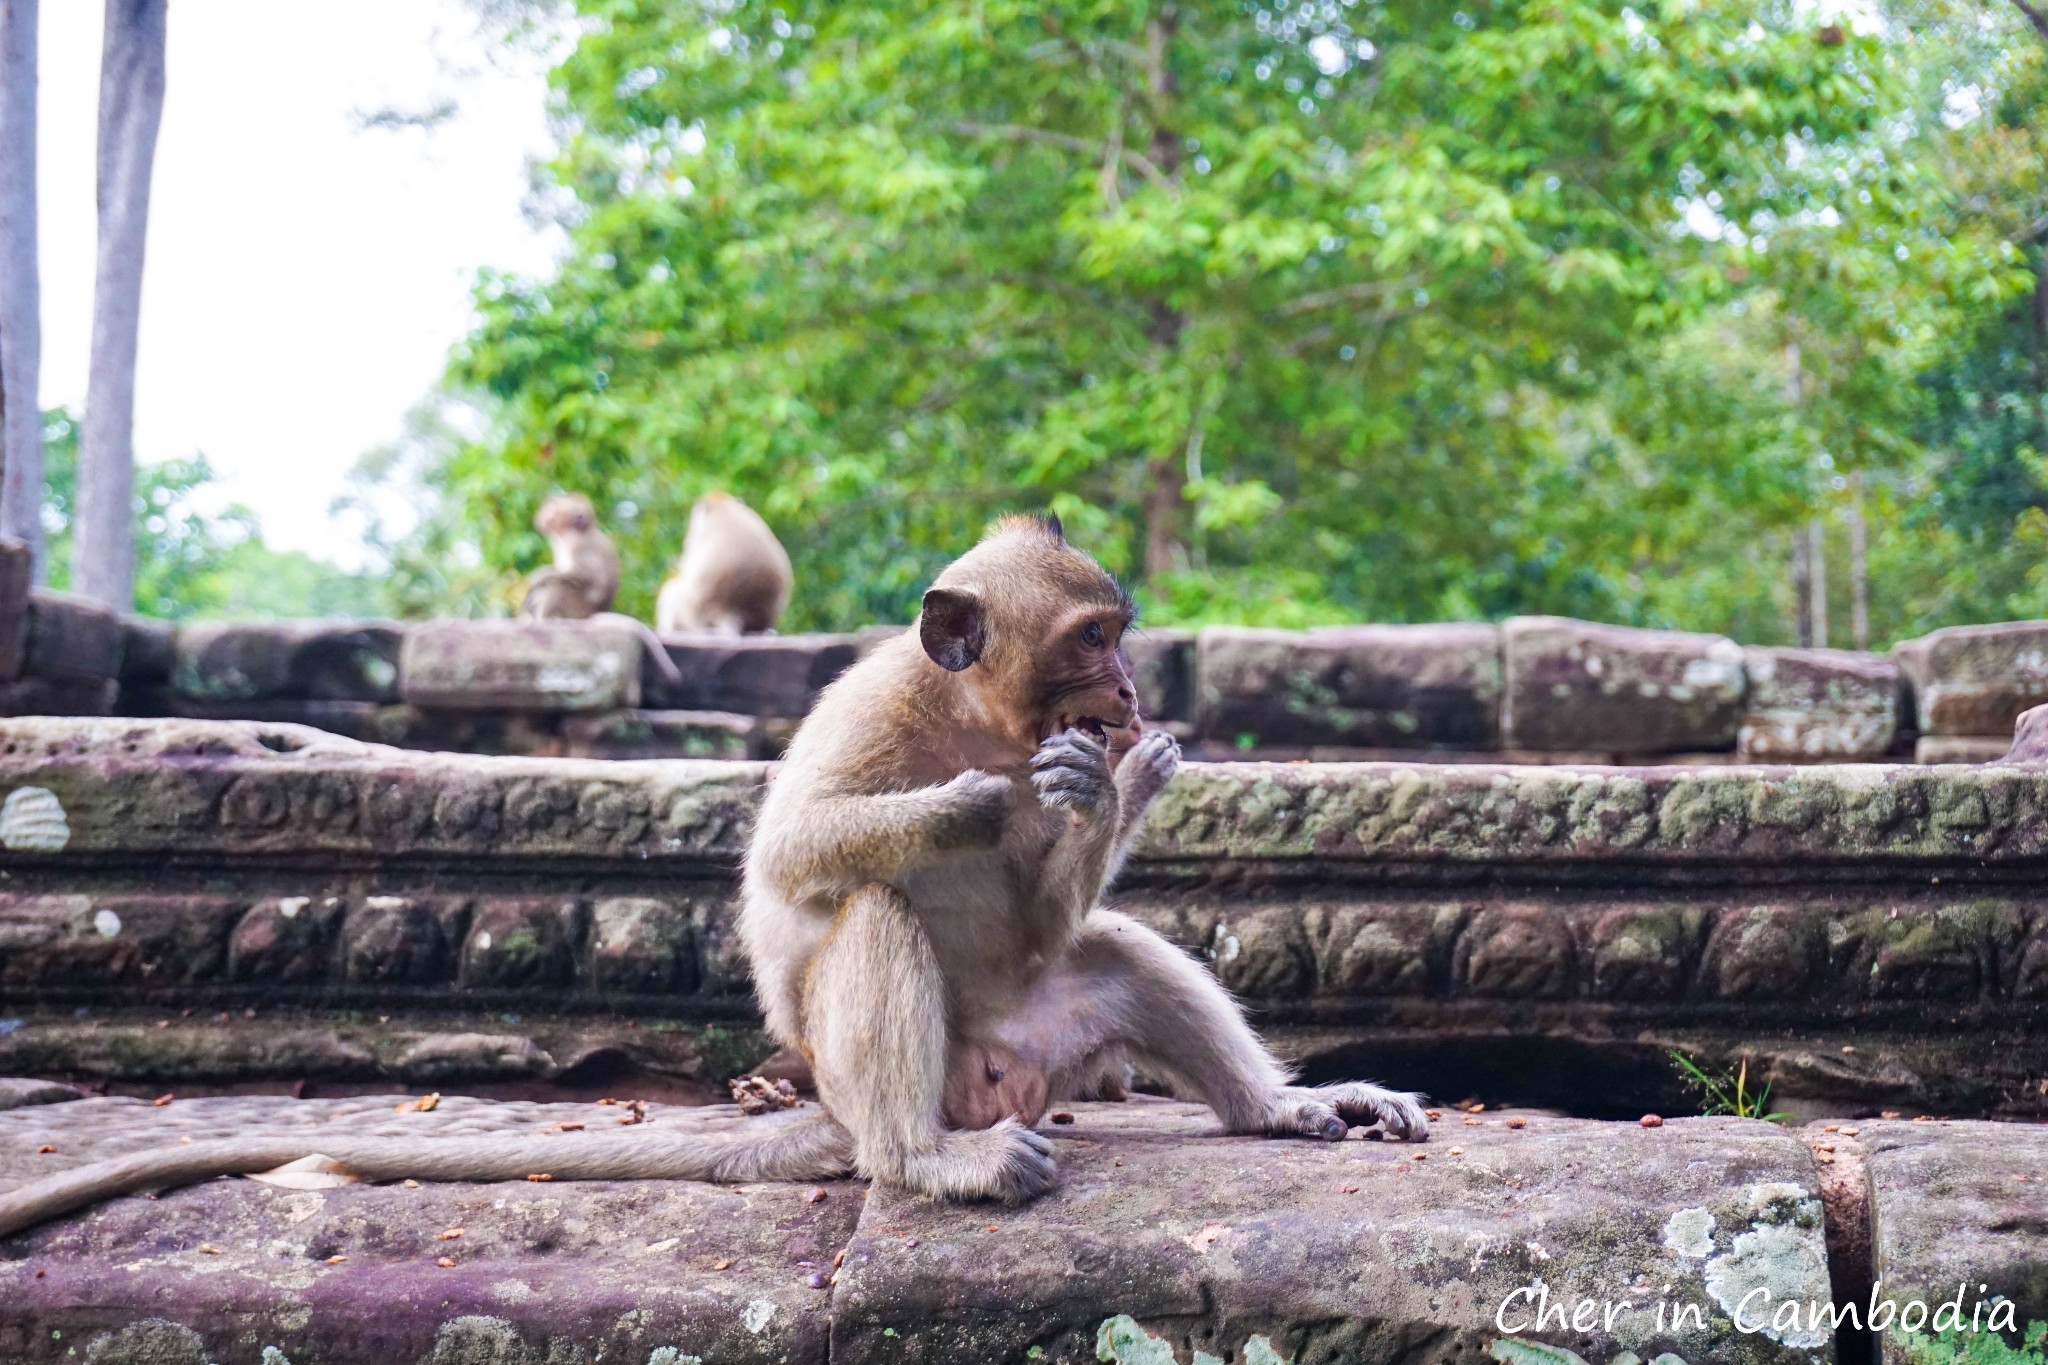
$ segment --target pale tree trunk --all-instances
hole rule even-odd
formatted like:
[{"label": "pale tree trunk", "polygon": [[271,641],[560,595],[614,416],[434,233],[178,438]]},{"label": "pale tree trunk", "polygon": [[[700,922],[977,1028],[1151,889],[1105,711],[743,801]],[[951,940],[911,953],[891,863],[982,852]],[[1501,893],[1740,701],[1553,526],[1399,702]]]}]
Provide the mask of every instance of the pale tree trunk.
[{"label": "pale tree trunk", "polygon": [[1849,530],[1850,540],[1851,606],[1852,641],[1855,649],[1867,651],[1870,645],[1868,550],[1868,532],[1864,512],[1863,484],[1862,475],[1858,473],[1854,482],[1854,498],[1850,510]]},{"label": "pale tree trunk", "polygon": [[1813,647],[1829,648],[1828,592],[1824,527],[1823,519],[1817,516],[1810,521],[1807,530],[1809,546],[1808,566],[1811,597],[1810,616]]},{"label": "pale tree trunk", "polygon": [[40,338],[36,168],[38,0],[0,0],[0,533],[28,543],[39,582],[45,573],[41,512],[43,457],[39,395]]},{"label": "pale tree trunk", "polygon": [[166,0],[107,0],[99,108],[98,179],[99,236],[90,371],[80,445],[73,576],[74,591],[120,610],[132,609],[135,597],[133,406],[145,235],[151,174],[164,93]]}]

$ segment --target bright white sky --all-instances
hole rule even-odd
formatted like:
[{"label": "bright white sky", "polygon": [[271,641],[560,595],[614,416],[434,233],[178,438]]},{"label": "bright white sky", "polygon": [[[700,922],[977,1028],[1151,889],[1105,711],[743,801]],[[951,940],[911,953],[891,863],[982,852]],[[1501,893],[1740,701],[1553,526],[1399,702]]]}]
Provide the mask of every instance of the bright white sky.
[{"label": "bright white sky", "polygon": [[[136,450],[141,462],[204,452],[222,475],[227,496],[255,509],[270,541],[355,567],[362,559],[354,532],[330,520],[326,508],[358,455],[397,436],[403,414],[429,391],[471,319],[470,285],[479,267],[541,271],[557,254],[557,236],[534,231],[521,214],[528,159],[548,152],[542,59],[483,40],[461,0],[352,0],[346,6],[291,0],[175,0],[168,19],[167,92],[152,193],[137,381]],[[41,5],[39,178],[43,308],[42,403],[84,407],[95,238],[94,165],[101,3],[59,0]],[[453,99],[458,114],[433,129],[359,129],[352,115],[385,109],[422,110]]]}]

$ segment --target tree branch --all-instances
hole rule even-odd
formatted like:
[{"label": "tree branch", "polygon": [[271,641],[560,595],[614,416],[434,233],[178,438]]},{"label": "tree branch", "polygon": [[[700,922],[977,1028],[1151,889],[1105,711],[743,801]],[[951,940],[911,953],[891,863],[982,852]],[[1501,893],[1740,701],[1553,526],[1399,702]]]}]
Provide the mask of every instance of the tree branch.
[{"label": "tree branch", "polygon": [[[968,120],[954,124],[954,131],[964,136],[1024,142],[1035,142],[1058,147],[1088,156],[1091,160],[1105,156],[1109,149],[1101,143],[1048,130],[1013,124],[984,124]],[[1121,160],[1136,168],[1150,181],[1162,185],[1168,183],[1168,179],[1157,164],[1145,155],[1125,147],[1121,152]]]},{"label": "tree branch", "polygon": [[2024,0],[2012,0],[2016,6],[2027,19],[2044,41],[2048,41],[2048,11]]},{"label": "tree branch", "polygon": [[1400,280],[1372,280],[1302,295],[1280,309],[1281,317],[1294,317],[1326,307],[1384,299],[1403,293],[1422,284],[1422,275],[1411,275]]}]

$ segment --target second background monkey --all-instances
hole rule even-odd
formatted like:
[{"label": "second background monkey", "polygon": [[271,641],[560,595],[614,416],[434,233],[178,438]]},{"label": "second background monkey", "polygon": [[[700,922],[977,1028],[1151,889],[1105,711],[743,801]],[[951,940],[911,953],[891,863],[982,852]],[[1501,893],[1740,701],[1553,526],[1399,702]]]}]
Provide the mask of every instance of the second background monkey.
[{"label": "second background monkey", "polygon": [[694,506],[676,572],[660,589],[656,607],[656,629],[663,634],[692,631],[741,634],[773,631],[788,603],[793,581],[792,564],[784,548],[763,519],[740,499],[716,490],[701,497]]}]

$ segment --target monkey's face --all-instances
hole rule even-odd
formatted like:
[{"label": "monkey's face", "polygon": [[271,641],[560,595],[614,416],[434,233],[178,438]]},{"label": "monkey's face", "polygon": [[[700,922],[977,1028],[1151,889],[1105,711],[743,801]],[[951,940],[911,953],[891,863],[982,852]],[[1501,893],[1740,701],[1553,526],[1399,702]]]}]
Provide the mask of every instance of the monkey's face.
[{"label": "monkey's face", "polygon": [[927,655],[973,690],[994,727],[1027,754],[1048,736],[1073,727],[1093,733],[1118,753],[1134,744],[1143,730],[1132,671],[1122,640],[1135,615],[1130,597],[1091,558],[1067,544],[1056,521],[1012,519],[942,574],[924,600],[918,631]]},{"label": "monkey's face", "polygon": [[572,533],[589,532],[595,525],[594,509],[587,498],[579,494],[558,494],[546,500],[534,519],[536,528],[549,537]]}]

